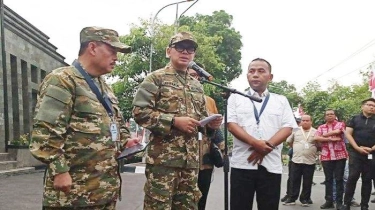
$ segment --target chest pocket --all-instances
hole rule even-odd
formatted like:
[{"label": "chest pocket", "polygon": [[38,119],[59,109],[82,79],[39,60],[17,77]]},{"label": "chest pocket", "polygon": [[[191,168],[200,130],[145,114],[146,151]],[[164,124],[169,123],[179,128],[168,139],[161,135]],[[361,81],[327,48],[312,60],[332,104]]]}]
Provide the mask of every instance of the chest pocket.
[{"label": "chest pocket", "polygon": [[267,119],[267,125],[272,127],[277,128],[281,126],[282,122],[282,114],[283,114],[281,109],[273,108],[272,109],[271,105],[267,111],[267,108],[265,109],[263,115],[262,113],[262,118],[263,116],[264,115]]},{"label": "chest pocket", "polygon": [[159,99],[156,108],[161,111],[165,113],[172,113],[176,114],[180,112],[181,103],[183,103],[183,98],[184,92],[183,87],[173,83],[174,84],[165,83],[167,84],[162,84],[162,85],[159,90]]},{"label": "chest pocket", "polygon": [[70,125],[73,130],[85,133],[93,133],[98,134],[102,131],[100,127],[103,121],[102,119],[106,112],[103,106],[92,92],[84,87],[77,87],[76,92],[76,97],[74,105],[74,111],[72,116]]},{"label": "chest pocket", "polygon": [[204,97],[203,90],[202,90],[195,88],[190,88],[189,92],[190,98],[191,99],[187,101],[191,104],[190,105],[188,108],[189,108],[192,110],[198,119],[202,118],[204,114],[201,110],[204,105]]}]

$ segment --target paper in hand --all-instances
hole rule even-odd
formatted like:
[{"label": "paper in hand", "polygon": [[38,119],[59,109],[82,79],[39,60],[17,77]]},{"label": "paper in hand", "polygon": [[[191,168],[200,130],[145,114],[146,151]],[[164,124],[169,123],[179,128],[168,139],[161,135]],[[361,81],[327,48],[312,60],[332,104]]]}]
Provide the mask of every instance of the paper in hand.
[{"label": "paper in hand", "polygon": [[201,127],[204,127],[206,124],[215,119],[222,116],[221,114],[215,114],[211,115],[200,121],[199,122]]},{"label": "paper in hand", "polygon": [[140,143],[128,148],[125,148],[117,158],[118,160],[121,159],[126,158],[130,156],[134,155],[140,152],[142,152],[146,149],[147,145],[148,144]]}]

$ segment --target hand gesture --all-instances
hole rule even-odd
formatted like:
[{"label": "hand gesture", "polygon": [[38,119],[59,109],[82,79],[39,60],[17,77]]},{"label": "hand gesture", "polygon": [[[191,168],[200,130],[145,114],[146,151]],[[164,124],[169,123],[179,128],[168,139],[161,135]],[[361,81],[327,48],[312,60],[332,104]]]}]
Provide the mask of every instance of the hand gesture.
[{"label": "hand gesture", "polygon": [[250,150],[254,150],[258,153],[263,155],[264,156],[266,155],[274,149],[268,145],[267,145],[265,140],[258,140],[252,145],[253,146],[248,149]]},{"label": "hand gesture", "polygon": [[54,189],[61,191],[65,192],[63,193],[68,193],[70,191],[72,184],[72,179],[68,171],[64,173],[55,175],[53,185]]},{"label": "hand gesture", "polygon": [[358,147],[356,148],[357,152],[358,152],[363,155],[367,155],[370,153],[364,148],[362,147]]},{"label": "hand gesture", "polygon": [[265,155],[263,155],[257,152],[258,151],[253,151],[252,153],[247,159],[249,163],[253,162],[253,165],[258,164],[260,165],[262,162]]},{"label": "hand gesture", "polygon": [[372,152],[372,148],[363,146],[359,146],[369,153],[371,153]]},{"label": "hand gesture", "polygon": [[197,126],[200,126],[199,121],[196,120],[192,118],[188,117],[175,117],[174,120],[174,127],[181,131],[186,133],[191,134],[197,131]]}]

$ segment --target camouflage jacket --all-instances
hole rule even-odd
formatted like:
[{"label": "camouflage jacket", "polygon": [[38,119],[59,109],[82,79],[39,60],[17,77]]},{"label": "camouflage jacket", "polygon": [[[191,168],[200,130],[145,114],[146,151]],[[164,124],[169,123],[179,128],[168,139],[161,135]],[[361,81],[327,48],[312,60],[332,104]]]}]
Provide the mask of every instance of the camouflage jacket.
[{"label": "camouflage jacket", "polygon": [[207,114],[202,85],[195,79],[186,73],[177,73],[175,69],[169,64],[164,68],[153,72],[147,76],[140,86],[135,96],[133,103],[133,115],[135,120],[139,125],[148,129],[151,131],[150,140],[150,145],[146,154],[146,162],[150,164],[158,164],[172,167],[195,168],[199,168],[199,142],[197,139],[197,133],[189,134],[184,133],[175,128],[171,128],[171,122],[173,117],[187,116],[199,120],[203,119]]},{"label": "camouflage jacket", "polygon": [[[119,152],[111,138],[110,127],[111,119],[103,106],[92,91],[79,71],[73,67],[62,67],[51,72],[41,83],[35,113],[30,150],[33,156],[44,163],[48,164],[44,187],[44,196],[43,205],[57,207],[64,206],[88,206],[105,204],[117,199],[119,195],[120,185],[120,180],[117,162],[115,158]],[[114,116],[118,129],[119,149],[123,149],[126,141],[130,136],[119,109],[117,100],[109,86],[105,84],[103,77],[95,79],[99,84],[100,90],[108,95],[114,110]],[[54,175],[69,172],[72,178],[72,188],[70,193],[66,194],[53,188],[53,181]]]}]

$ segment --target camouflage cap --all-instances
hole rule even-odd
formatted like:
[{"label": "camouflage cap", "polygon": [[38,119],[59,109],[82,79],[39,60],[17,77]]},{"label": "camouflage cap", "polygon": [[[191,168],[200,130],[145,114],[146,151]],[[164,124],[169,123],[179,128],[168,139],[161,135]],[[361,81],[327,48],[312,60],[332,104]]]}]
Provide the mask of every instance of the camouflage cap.
[{"label": "camouflage cap", "polygon": [[106,43],[112,46],[117,49],[118,49],[119,52],[126,53],[130,53],[131,51],[131,47],[120,42],[118,33],[114,30],[105,28],[97,27],[86,27],[81,30],[80,35],[80,43],[81,43],[89,41],[98,41]]},{"label": "camouflage cap", "polygon": [[180,32],[171,37],[170,44],[171,45],[184,41],[189,41],[193,43],[196,49],[198,46],[198,44],[197,44],[195,39],[191,33],[187,32]]}]

